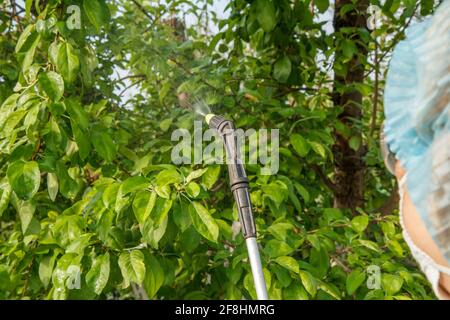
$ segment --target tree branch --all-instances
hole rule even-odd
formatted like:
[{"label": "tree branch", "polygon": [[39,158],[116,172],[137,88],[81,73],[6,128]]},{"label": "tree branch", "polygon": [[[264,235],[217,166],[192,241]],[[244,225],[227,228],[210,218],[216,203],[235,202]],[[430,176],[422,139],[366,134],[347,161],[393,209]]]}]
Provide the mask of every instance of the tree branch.
[{"label": "tree branch", "polygon": [[322,170],[318,165],[314,164],[312,164],[311,167],[320,178],[325,185],[326,186],[335,194],[339,193],[338,192],[338,190],[335,184],[324,174]]},{"label": "tree branch", "polygon": [[373,213],[381,213],[383,216],[392,214],[393,210],[397,208],[400,198],[398,192],[398,186],[396,185],[391,194],[384,204],[380,207],[376,209],[373,210]]},{"label": "tree branch", "polygon": [[151,24],[152,22],[153,24],[154,20],[151,14],[138,2],[136,1],[138,0],[132,0],[133,3],[137,6],[139,10],[151,20]]},{"label": "tree branch", "polygon": [[20,16],[19,18],[16,7],[17,5],[15,1],[16,0],[11,0],[12,10],[11,20],[12,19],[14,19],[16,22],[18,26],[19,31],[22,32],[23,30],[22,25],[20,20]]},{"label": "tree branch", "polygon": [[375,42],[375,74],[374,87],[373,102],[370,129],[369,136],[372,137],[374,133],[376,126],[377,114],[379,95],[379,69],[378,48],[378,44],[379,43]]},{"label": "tree branch", "polygon": [[136,75],[130,75],[120,78],[114,81],[116,82],[120,82],[127,79],[136,78],[146,78],[146,75],[144,74],[140,74]]},{"label": "tree branch", "polygon": [[[394,38],[391,43],[386,49],[385,47],[383,54],[379,57],[378,61],[380,62],[384,60],[384,59],[391,50],[397,45],[400,40],[400,36],[404,34],[405,30],[408,28],[411,23],[420,4],[420,2],[418,2],[415,7],[412,14],[411,15],[408,20],[394,37]],[[369,76],[375,69],[375,66],[369,70],[364,76],[365,78]]]}]

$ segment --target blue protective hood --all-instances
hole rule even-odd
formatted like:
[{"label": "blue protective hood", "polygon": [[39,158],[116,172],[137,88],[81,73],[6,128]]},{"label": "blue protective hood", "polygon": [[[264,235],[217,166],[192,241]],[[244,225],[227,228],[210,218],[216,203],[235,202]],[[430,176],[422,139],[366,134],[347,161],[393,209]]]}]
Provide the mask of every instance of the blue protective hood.
[{"label": "blue protective hood", "polygon": [[395,49],[389,67],[384,98],[385,120],[384,132],[387,144],[408,174],[406,183],[412,201],[444,257],[450,262],[450,0],[445,0],[433,16],[424,21],[409,27],[406,31],[406,39],[399,43]]}]

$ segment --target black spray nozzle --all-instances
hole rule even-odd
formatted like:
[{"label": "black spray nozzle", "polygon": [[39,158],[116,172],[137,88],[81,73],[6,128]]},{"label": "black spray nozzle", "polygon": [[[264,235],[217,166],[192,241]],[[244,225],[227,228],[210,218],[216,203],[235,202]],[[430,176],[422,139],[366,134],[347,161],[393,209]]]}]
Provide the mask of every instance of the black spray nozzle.
[{"label": "black spray nozzle", "polygon": [[244,166],[239,157],[237,138],[235,134],[235,127],[232,121],[227,120],[221,116],[213,115],[207,115],[206,120],[211,129],[216,129],[223,140],[227,154],[227,160],[230,182],[231,191],[232,191],[236,202],[240,220],[242,226],[244,238],[256,237],[256,229],[253,216],[249,190],[249,185]]},{"label": "black spray nozzle", "polygon": [[227,121],[226,119],[221,116],[211,114],[206,116],[206,120],[211,129],[214,129],[219,130],[219,126],[223,123]]}]

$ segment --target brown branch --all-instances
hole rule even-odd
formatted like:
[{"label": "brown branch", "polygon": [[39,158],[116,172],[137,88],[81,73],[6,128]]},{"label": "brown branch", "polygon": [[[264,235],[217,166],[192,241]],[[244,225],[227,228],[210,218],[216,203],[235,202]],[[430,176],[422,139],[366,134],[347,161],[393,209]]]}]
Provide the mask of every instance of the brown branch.
[{"label": "brown branch", "polygon": [[373,210],[373,213],[381,213],[382,215],[383,216],[392,214],[392,213],[397,207],[400,199],[398,191],[398,187],[396,186],[392,191],[392,192],[389,197],[386,201],[382,206],[378,208]]},{"label": "brown branch", "polygon": [[159,20],[167,11],[165,8],[164,10],[160,11],[158,15],[156,16],[155,17],[148,28],[147,28],[145,32],[146,32],[152,29],[154,26]]},{"label": "brown branch", "polygon": [[132,1],[144,15],[146,15],[152,22],[153,24],[154,20],[153,17],[151,15],[140,3],[135,0],[132,0]]},{"label": "brown branch", "polygon": [[15,1],[16,0],[11,0],[12,10],[11,20],[12,19],[14,19],[16,22],[18,26],[19,31],[22,32],[23,30],[21,22],[17,12],[16,5],[17,5]]},{"label": "brown branch", "polygon": [[[420,2],[418,2],[415,7],[412,14],[411,15],[408,20],[394,37],[394,38],[391,43],[388,47],[384,49],[384,53],[380,56],[379,57],[378,61],[380,62],[384,60],[384,59],[398,43],[401,39],[400,38],[404,33],[411,23],[417,11],[420,4]],[[369,76],[375,69],[375,65],[374,68],[370,69],[367,74],[364,75],[365,78]]]},{"label": "brown branch", "polygon": [[218,183],[214,186],[213,187],[211,190],[212,192],[216,192],[221,189],[224,184],[225,184],[225,180],[220,180],[222,181]]},{"label": "brown branch", "polygon": [[142,74],[137,74],[139,75],[129,75],[113,81],[118,82],[120,82],[127,79],[136,78],[146,78],[146,75]]},{"label": "brown branch", "polygon": [[378,48],[378,44],[379,43],[375,42],[375,72],[374,89],[373,102],[370,129],[369,136],[372,137],[374,133],[376,126],[377,114],[379,95],[379,69]]},{"label": "brown branch", "polygon": [[134,83],[133,83],[125,88],[119,95],[119,97],[122,97],[125,92],[132,87],[137,85],[145,80],[145,78],[141,79],[137,81]]},{"label": "brown branch", "polygon": [[331,255],[331,257],[330,257],[332,261],[333,261],[343,269],[347,274],[351,272],[351,269],[347,266],[336,256],[335,255]]},{"label": "brown branch", "polygon": [[318,165],[314,164],[312,164],[311,167],[320,178],[325,185],[327,187],[335,194],[339,193],[338,192],[337,186],[324,174],[322,170]]},{"label": "brown branch", "polygon": [[[192,76],[194,75],[191,70],[188,69],[178,61],[174,58],[170,57],[167,59],[171,61],[174,63],[183,71],[190,76]],[[217,88],[212,85],[205,80],[204,79],[200,79],[200,81],[211,88],[215,90],[217,90]]]},{"label": "brown branch", "polygon": [[34,151],[32,157],[33,162],[36,158],[41,148],[41,143],[42,143],[40,139],[39,139],[38,143],[37,143]]}]

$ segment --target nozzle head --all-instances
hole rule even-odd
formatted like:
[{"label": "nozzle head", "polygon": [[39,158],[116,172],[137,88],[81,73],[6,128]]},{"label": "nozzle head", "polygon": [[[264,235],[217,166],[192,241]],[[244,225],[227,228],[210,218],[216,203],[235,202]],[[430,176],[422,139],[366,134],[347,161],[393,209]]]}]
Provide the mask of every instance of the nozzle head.
[{"label": "nozzle head", "polygon": [[215,115],[213,114],[208,114],[205,116],[205,120],[208,125],[209,125],[211,120]]}]

